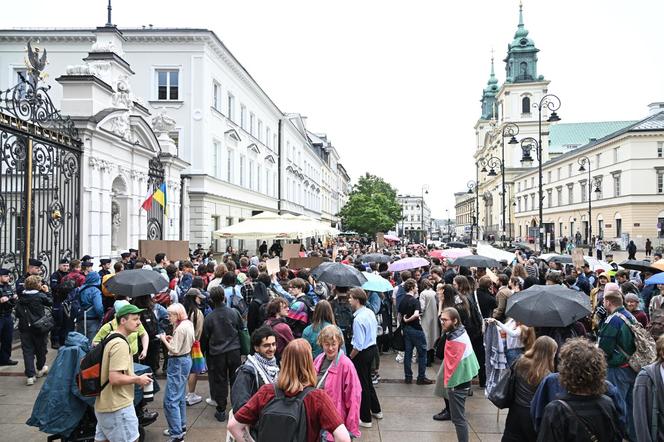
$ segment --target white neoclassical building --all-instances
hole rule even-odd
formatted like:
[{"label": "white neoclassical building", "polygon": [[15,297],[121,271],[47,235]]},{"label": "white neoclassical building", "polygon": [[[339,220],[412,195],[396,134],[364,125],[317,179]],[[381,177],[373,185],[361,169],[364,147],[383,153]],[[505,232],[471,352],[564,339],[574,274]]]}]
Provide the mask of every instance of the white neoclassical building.
[{"label": "white neoclassical building", "polygon": [[[213,244],[219,251],[228,246],[251,248],[255,245],[212,239],[211,231],[240,221],[265,210],[303,214],[335,224],[339,221],[336,215],[348,190],[348,176],[340,162],[339,153],[325,136],[319,136],[307,130],[305,118],[298,114],[282,112],[213,31],[198,28],[166,29],[148,28],[124,29],[115,37],[90,29],[22,29],[0,30],[0,86],[12,84],[22,68],[25,45],[30,40],[38,40],[49,51],[52,93],[56,101],[63,97],[64,86],[53,80],[67,71],[67,67],[78,65],[94,43],[122,45],[123,59],[132,71],[132,93],[145,98],[137,108],[153,114],[165,112],[175,123],[165,134],[175,142],[173,157],[187,165],[178,189],[172,189],[186,199],[188,213],[180,215],[180,232],[192,243]],[[74,114],[79,113],[75,101],[68,104]],[[102,73],[95,71],[91,75],[99,78]]]}]

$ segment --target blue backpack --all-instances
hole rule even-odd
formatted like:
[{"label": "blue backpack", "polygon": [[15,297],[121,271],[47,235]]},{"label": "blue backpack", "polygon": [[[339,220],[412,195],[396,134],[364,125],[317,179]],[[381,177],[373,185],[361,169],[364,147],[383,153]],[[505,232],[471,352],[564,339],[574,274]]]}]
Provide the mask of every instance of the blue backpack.
[{"label": "blue backpack", "polygon": [[81,297],[81,292],[85,285],[80,287],[76,287],[67,294],[67,298],[62,302],[62,309],[64,313],[67,318],[75,320],[79,318],[82,314]]}]

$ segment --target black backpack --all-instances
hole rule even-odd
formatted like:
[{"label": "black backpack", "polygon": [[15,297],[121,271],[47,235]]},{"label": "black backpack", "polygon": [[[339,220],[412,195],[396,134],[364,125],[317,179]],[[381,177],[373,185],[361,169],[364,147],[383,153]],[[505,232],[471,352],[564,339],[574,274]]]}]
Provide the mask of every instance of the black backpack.
[{"label": "black backpack", "polygon": [[95,397],[100,395],[102,391],[108,384],[108,379],[102,386],[101,379],[103,371],[102,363],[105,346],[113,339],[120,337],[128,344],[126,337],[119,333],[111,333],[98,344],[89,351],[80,362],[80,371],[77,375],[77,381],[78,387],[82,395],[86,397]]},{"label": "black backpack", "polygon": [[284,392],[275,385],[274,387],[275,397],[263,407],[260,413],[256,431],[257,435],[256,440],[263,442],[302,442],[307,440],[307,425],[306,410],[304,404],[304,398],[315,388],[311,387],[307,387],[297,395],[293,397],[289,397],[285,396]]},{"label": "black backpack", "polygon": [[154,311],[146,310],[141,313],[141,323],[146,331],[146,332],[151,340],[156,338],[156,335],[159,334],[159,325],[157,320],[153,312]]},{"label": "black backpack", "polygon": [[353,322],[353,312],[352,308],[349,303],[343,302],[333,302],[333,311],[335,319],[336,324],[341,330],[343,334],[345,342],[351,342],[352,335],[353,329],[352,330]]}]

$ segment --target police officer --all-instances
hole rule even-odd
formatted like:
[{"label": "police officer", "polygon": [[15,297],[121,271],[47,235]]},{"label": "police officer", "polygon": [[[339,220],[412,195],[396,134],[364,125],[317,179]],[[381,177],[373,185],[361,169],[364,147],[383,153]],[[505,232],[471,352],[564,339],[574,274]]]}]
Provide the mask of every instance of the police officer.
[{"label": "police officer", "polygon": [[111,265],[111,259],[103,258],[105,259],[100,259],[100,265],[101,269],[98,272],[101,278],[102,278],[106,275],[112,274],[111,273],[110,269]]},{"label": "police officer", "polygon": [[130,266],[131,265],[130,260],[131,253],[128,251],[124,251],[120,253],[121,261],[123,265],[124,269],[131,269]]},{"label": "police officer", "polygon": [[10,359],[11,355],[13,334],[13,328],[12,311],[17,300],[17,296],[14,292],[13,287],[9,284],[10,274],[9,270],[5,269],[0,269],[0,366],[10,366],[17,365],[17,361]]},{"label": "police officer", "polygon": [[[28,276],[35,275],[40,276],[42,271],[42,262],[37,259],[30,258],[28,265],[27,273],[17,279],[15,287],[16,289],[16,295],[20,297],[24,290],[24,284],[25,280]],[[49,288],[45,283],[42,287],[41,291],[47,293],[49,292]]]},{"label": "police officer", "polygon": [[50,334],[51,340],[51,348],[58,350],[64,343],[68,329],[62,306],[62,302],[64,299],[64,293],[58,293],[58,287],[69,272],[69,260],[64,258],[59,261],[58,269],[55,272],[51,274],[49,281],[54,304],[52,312],[55,324]]},{"label": "police officer", "polygon": [[130,254],[129,259],[129,265],[124,267],[127,269],[134,269],[134,267],[138,257],[138,250],[136,249],[130,248],[129,250]]}]

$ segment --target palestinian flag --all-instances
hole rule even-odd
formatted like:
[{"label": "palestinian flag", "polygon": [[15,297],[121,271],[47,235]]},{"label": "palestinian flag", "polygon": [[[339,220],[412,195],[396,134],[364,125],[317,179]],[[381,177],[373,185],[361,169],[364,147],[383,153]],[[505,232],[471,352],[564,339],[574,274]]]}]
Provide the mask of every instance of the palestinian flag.
[{"label": "palestinian flag", "polygon": [[451,388],[463,383],[471,380],[478,374],[479,368],[479,364],[473,350],[471,342],[468,335],[465,331],[445,343],[444,360],[444,387]]}]

